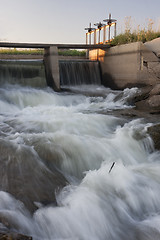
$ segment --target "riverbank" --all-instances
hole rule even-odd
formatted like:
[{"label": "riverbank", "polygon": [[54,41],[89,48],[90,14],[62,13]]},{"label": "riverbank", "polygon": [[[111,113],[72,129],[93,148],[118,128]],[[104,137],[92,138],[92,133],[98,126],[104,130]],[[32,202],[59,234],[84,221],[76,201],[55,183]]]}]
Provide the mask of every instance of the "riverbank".
[{"label": "riverbank", "polygon": [[130,109],[124,109],[119,111],[118,110],[116,114],[114,112],[114,115],[119,115],[126,117],[130,119],[135,119],[139,118],[144,119],[144,120],[147,124],[149,122],[154,124],[148,128],[148,133],[151,137],[154,143],[154,146],[156,150],[160,150],[160,84],[156,84],[156,85],[143,88],[139,89],[139,92],[135,95],[133,99],[130,100],[131,102],[135,107]]},{"label": "riverbank", "polygon": [[158,84],[144,88],[141,89],[139,95],[138,93],[134,100],[135,101],[136,111],[140,112],[142,114],[147,114],[147,118],[148,118],[153,122],[155,122],[156,123],[152,126],[148,128],[148,132],[152,139],[154,143],[155,149],[160,150],[160,83],[158,83]]}]

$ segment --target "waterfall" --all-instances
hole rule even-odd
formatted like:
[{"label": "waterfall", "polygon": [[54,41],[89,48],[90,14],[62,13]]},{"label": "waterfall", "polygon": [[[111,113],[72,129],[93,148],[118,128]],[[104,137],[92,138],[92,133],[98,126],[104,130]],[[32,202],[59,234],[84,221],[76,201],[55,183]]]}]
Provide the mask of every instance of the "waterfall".
[{"label": "waterfall", "polygon": [[76,85],[91,84],[95,84],[100,85],[101,83],[100,67],[98,62],[94,61],[61,61],[59,62],[60,72],[60,78],[61,86],[68,85]]},{"label": "waterfall", "polygon": [[[31,236],[36,240],[122,240],[155,240],[160,239],[160,160],[160,152],[154,150],[153,143],[146,131],[149,124],[141,119],[130,120],[123,117],[115,117],[113,111],[132,108],[129,103],[130,96],[134,96],[137,89],[126,89],[122,91],[116,91],[95,85],[91,87],[91,94],[85,95],[83,86],[78,86],[79,93],[69,91],[57,93],[49,88],[34,88],[26,86],[14,85],[10,84],[0,86],[0,211],[0,232],[6,233],[11,231]],[[62,63],[63,67],[68,63]]]},{"label": "waterfall", "polygon": [[[0,60],[0,86],[7,83],[14,84],[19,84],[24,86],[39,87],[46,87],[46,81],[44,65],[42,60]],[[98,62],[94,61],[63,61],[59,61],[60,78],[60,82],[62,87],[68,85],[70,86],[73,85],[94,84],[99,85],[101,84],[101,80],[100,67]]]},{"label": "waterfall", "polygon": [[46,83],[45,72],[43,62],[42,60],[0,60],[0,85],[8,83],[13,84],[18,84],[26,86],[39,87],[46,87]]}]

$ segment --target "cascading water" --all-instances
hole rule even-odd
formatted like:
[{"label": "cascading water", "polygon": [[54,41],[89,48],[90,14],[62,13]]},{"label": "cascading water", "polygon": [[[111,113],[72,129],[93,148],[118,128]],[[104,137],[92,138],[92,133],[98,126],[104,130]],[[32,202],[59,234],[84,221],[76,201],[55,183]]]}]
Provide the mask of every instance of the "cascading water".
[{"label": "cascading water", "polygon": [[4,84],[5,83],[16,84],[25,85],[23,86],[41,87],[45,87],[46,85],[45,73],[43,61],[41,60],[0,60],[0,85]]},{"label": "cascading water", "polygon": [[[147,125],[140,119],[131,121],[118,117],[108,114],[115,109],[129,108],[128,101],[130,96],[135,93],[138,89],[126,89],[122,92],[114,91],[98,86],[89,86],[78,87],[79,93],[75,94],[66,92],[56,93],[48,88],[38,89],[6,84],[0,88],[0,196],[0,232],[12,231],[28,235],[38,240],[113,240],[155,240],[160,239],[160,179],[159,175],[160,169],[160,152],[154,150],[151,140],[146,133]],[[90,96],[85,94],[87,88],[90,92]],[[94,96],[95,91],[98,96]],[[115,163],[112,169],[110,167]]]},{"label": "cascading water", "polygon": [[101,83],[101,79],[100,72],[99,63],[95,61],[70,61],[66,60],[68,61],[61,61],[59,62],[60,72],[60,77],[61,85],[62,87],[68,85],[74,85],[93,84],[100,85]]}]

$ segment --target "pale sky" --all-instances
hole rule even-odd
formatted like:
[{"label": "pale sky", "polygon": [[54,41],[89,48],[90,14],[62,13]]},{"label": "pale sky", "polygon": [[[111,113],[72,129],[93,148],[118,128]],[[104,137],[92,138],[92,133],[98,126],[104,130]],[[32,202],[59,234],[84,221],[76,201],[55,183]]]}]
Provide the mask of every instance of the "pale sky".
[{"label": "pale sky", "polygon": [[143,26],[147,23],[148,19],[152,19],[155,23],[155,27],[160,28],[160,0],[0,0],[0,41],[21,42],[53,43],[85,43],[85,32],[84,28],[89,26],[90,21],[93,24],[108,18],[109,13],[111,13],[113,18],[117,19],[117,23],[118,31],[121,32],[124,28],[125,17],[131,16],[132,20],[132,25],[138,25]]}]

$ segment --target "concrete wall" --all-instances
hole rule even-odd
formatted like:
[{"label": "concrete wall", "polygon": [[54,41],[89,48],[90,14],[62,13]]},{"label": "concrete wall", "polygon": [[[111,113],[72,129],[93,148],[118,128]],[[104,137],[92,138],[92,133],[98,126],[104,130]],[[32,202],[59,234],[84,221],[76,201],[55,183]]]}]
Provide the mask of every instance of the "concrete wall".
[{"label": "concrete wall", "polygon": [[97,59],[100,61],[102,76],[102,84],[113,89],[123,89],[127,87],[139,87],[149,85],[153,85],[159,81],[158,75],[154,73],[155,66],[160,69],[160,65],[159,58],[142,43],[139,42],[134,43],[116,46],[106,50],[107,51],[98,50],[94,50],[90,51],[89,56],[91,60]]},{"label": "concrete wall", "polygon": [[44,62],[46,77],[47,85],[54,89],[56,91],[60,91],[60,78],[59,69],[58,52],[58,48],[56,46],[52,46],[54,47],[45,48],[44,53]]}]

